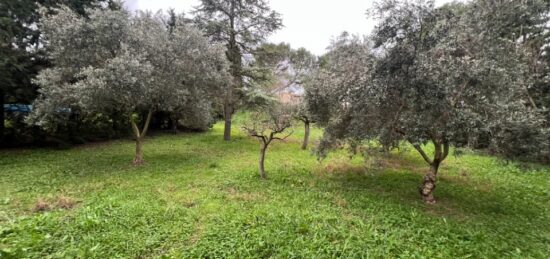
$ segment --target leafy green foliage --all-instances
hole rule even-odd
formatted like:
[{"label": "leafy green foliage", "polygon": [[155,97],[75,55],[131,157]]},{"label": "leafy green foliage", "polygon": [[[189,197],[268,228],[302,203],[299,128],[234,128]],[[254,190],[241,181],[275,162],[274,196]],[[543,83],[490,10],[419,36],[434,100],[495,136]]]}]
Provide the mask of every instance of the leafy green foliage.
[{"label": "leafy green foliage", "polygon": [[518,48],[523,52],[523,58],[526,65],[526,74],[521,99],[531,112],[515,118],[506,118],[496,126],[499,130],[494,130],[497,135],[497,142],[491,144],[491,149],[496,153],[510,159],[536,160],[546,162],[550,162],[550,151],[548,139],[550,128],[550,8],[550,2],[545,0],[537,0],[524,2],[518,1],[501,1],[497,2],[480,0],[473,3],[477,11],[472,13],[473,17],[486,27],[491,29],[487,33],[496,37],[506,39],[516,43]]},{"label": "leafy green foliage", "polygon": [[[46,17],[41,23],[54,67],[41,71],[36,81],[41,87],[41,95],[35,103],[35,109],[27,121],[45,128],[54,128],[59,124],[67,121],[67,117],[75,113],[84,116],[92,116],[99,113],[109,114],[113,111],[122,114],[130,121],[137,143],[135,160],[140,161],[140,143],[146,135],[153,113],[157,111],[166,111],[186,117],[186,121],[208,125],[210,118],[211,99],[224,82],[226,75],[226,65],[222,48],[218,45],[209,43],[199,30],[183,22],[171,29],[166,27],[159,14],[141,13],[131,17],[126,11],[108,11],[100,9],[88,9],[88,18],[82,18],[66,7],[55,10],[56,14]],[[146,113],[143,129],[139,129],[134,117],[135,113]],[[72,108],[67,112],[62,110]]]},{"label": "leafy green foliage", "polygon": [[[85,15],[85,9],[93,7],[99,8],[120,9],[118,2],[101,0],[43,0],[39,1],[21,0],[5,0],[0,3],[0,145],[22,145],[44,141],[43,137],[48,135],[36,128],[29,127],[23,123],[22,117],[17,114],[9,114],[5,119],[4,114],[4,103],[30,104],[37,96],[37,87],[32,81],[39,71],[48,66],[47,52],[41,43],[42,31],[36,26],[43,16],[38,12],[39,6],[48,8],[58,7],[63,4],[80,15]],[[5,122],[19,127],[9,127],[4,130]],[[83,124],[83,121],[76,121],[74,117],[72,123],[77,124]],[[77,130],[73,128],[69,130]]]},{"label": "leafy green foliage", "polygon": [[226,47],[226,56],[230,64],[229,71],[233,78],[232,82],[227,82],[223,96],[220,100],[223,105],[224,116],[226,121],[226,130],[224,136],[225,141],[230,140],[232,115],[239,107],[246,98],[248,91],[254,90],[254,84],[250,83],[258,80],[257,76],[263,76],[248,68],[250,67],[246,59],[246,55],[248,55],[272,33],[282,27],[282,22],[280,14],[270,9],[268,2],[264,0],[248,0],[244,1],[238,0],[201,0],[201,4],[194,11],[195,16],[194,20],[198,27],[204,30],[206,35],[215,42],[222,42]]},{"label": "leafy green foliage", "polygon": [[288,44],[284,43],[275,44],[271,43],[264,43],[254,50],[254,56],[253,69],[262,70],[268,83],[266,88],[271,92],[279,92],[284,91],[291,87],[294,88],[303,88],[306,82],[317,67],[317,57],[304,48],[294,49]]},{"label": "leafy green foliage", "polygon": [[[531,156],[548,155],[550,144],[545,119],[541,113],[525,104],[529,102],[528,90],[531,85],[528,54],[516,43],[494,33],[494,26],[481,20],[479,14],[484,12],[474,2],[449,4],[435,9],[433,1],[379,1],[371,13],[379,22],[369,40],[362,40],[344,35],[333,43],[325,63],[318,72],[306,97],[310,111],[320,124],[327,127],[326,136],[320,147],[320,155],[325,150],[334,146],[337,140],[356,142],[377,140],[386,150],[397,147],[404,141],[409,142],[430,166],[430,171],[424,178],[420,193],[427,202],[436,202],[431,195],[434,189],[439,166],[448,156],[451,144],[458,147],[469,145],[481,135],[488,135],[493,148],[500,153],[519,158],[518,154],[526,152]],[[429,143],[433,144],[435,151],[433,157],[428,156],[422,146]]]}]

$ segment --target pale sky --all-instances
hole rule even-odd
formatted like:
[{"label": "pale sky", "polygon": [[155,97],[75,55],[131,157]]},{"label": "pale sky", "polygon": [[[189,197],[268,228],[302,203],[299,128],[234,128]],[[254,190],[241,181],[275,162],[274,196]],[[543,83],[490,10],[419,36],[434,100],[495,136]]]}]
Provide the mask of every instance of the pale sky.
[{"label": "pale sky", "polygon": [[[304,47],[318,56],[326,52],[326,48],[330,43],[331,39],[340,34],[341,32],[346,31],[352,34],[365,35],[369,34],[374,26],[374,21],[367,19],[366,12],[371,6],[373,1],[363,0],[270,0],[269,2],[272,9],[280,13],[282,16],[284,27],[269,37],[269,41],[275,43],[283,42],[290,43],[293,48]],[[165,10],[173,7],[177,13],[192,11],[193,7],[199,5],[199,0],[126,0],[126,7],[131,10],[147,10],[156,11],[160,9]],[[436,5],[440,5],[452,1],[448,0],[436,0]]]}]

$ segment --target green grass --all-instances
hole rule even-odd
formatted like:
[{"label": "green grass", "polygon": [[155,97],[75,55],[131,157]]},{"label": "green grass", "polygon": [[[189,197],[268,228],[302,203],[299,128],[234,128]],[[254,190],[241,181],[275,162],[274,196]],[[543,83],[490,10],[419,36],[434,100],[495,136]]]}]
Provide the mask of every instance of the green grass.
[{"label": "green grass", "polygon": [[[223,127],[218,123],[211,131],[200,134],[159,135],[147,139],[144,149],[146,166],[132,167],[134,143],[126,140],[84,146],[62,151],[43,149],[0,151],[0,258],[18,257],[49,258],[69,257],[100,258],[173,257],[177,258],[216,257],[334,258],[339,257],[499,258],[504,257],[531,258],[548,258],[550,249],[550,169],[546,167],[528,170],[510,164],[506,165],[494,158],[473,154],[450,158],[442,165],[436,196],[439,202],[433,207],[420,202],[417,187],[427,167],[418,155],[411,150],[390,156],[367,159],[356,157],[350,160],[344,152],[336,152],[320,164],[310,152],[300,150],[301,127],[297,127],[295,136],[286,141],[273,144],[268,151],[266,168],[269,180],[261,181],[257,175],[258,142],[246,137],[236,127],[233,142],[222,142]],[[313,139],[320,137],[320,129],[313,132]]]}]

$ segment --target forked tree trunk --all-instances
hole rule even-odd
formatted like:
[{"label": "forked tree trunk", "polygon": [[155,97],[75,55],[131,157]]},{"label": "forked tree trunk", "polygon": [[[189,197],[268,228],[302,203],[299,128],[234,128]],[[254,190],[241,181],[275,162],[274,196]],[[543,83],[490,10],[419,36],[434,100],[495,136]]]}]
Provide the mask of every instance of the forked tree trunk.
[{"label": "forked tree trunk", "polygon": [[143,156],[142,148],[143,140],[140,138],[136,138],[136,146],[135,157],[133,161],[133,164],[136,165],[140,165],[144,163]]},{"label": "forked tree trunk", "polygon": [[261,146],[260,150],[259,167],[260,176],[262,179],[266,179],[265,167],[264,166],[266,150],[267,150],[267,145],[262,143]]},{"label": "forked tree trunk", "polygon": [[143,127],[141,131],[139,129],[136,123],[133,119],[130,120],[134,134],[135,139],[136,143],[135,157],[133,161],[134,166],[135,165],[141,165],[144,163],[142,147],[144,139],[148,130],[151,119],[153,112],[154,111],[150,110],[147,115],[146,120]]},{"label": "forked tree trunk", "polygon": [[224,104],[224,117],[225,121],[224,132],[224,139],[225,141],[229,141],[231,140],[231,136],[232,116],[232,105],[229,101],[225,100],[227,101]]},{"label": "forked tree trunk", "polygon": [[271,133],[267,134],[263,130],[259,135],[256,130],[257,129],[252,129],[244,127],[250,136],[256,137],[259,141],[260,145],[259,170],[260,176],[262,179],[266,179],[265,167],[264,166],[266,152],[269,145],[273,140],[283,140],[290,136],[293,133],[291,132],[284,137],[277,137],[276,135],[284,132],[291,124],[286,124],[282,126],[277,126],[277,129],[272,129]]},{"label": "forked tree trunk", "polygon": [[436,200],[433,193],[436,187],[437,175],[439,167],[449,154],[449,145],[448,141],[438,140],[432,137],[432,141],[435,150],[433,159],[430,159],[419,144],[413,144],[413,146],[421,155],[426,162],[430,165],[430,169],[428,173],[423,178],[421,186],[419,187],[419,191],[423,201],[428,204],[435,204]]},{"label": "forked tree trunk", "polygon": [[306,120],[304,123],[304,137],[302,145],[302,150],[306,150],[308,145],[310,133],[310,122]]},{"label": "forked tree trunk", "polygon": [[437,173],[438,173],[439,163],[432,163],[434,164],[430,165],[430,169],[428,173],[424,176],[420,190],[420,193],[423,201],[429,204],[435,204],[436,202],[433,193],[436,187]]}]

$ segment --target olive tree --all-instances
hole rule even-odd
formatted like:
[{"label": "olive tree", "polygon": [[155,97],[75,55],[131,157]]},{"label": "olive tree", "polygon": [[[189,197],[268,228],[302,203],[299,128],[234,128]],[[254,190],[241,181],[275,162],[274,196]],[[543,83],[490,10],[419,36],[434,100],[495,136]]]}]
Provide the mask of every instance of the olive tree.
[{"label": "olive tree", "polygon": [[[319,154],[322,158],[330,148],[335,146],[337,140],[350,140],[375,138],[380,121],[375,116],[379,111],[373,107],[375,103],[372,98],[372,72],[375,60],[369,42],[356,36],[351,36],[344,32],[332,42],[328,53],[321,58],[320,67],[306,84],[304,100],[309,117],[316,122],[318,126],[326,128],[318,150]],[[352,105],[361,101],[361,105]],[[350,122],[354,118],[353,124]]]},{"label": "olive tree", "polygon": [[[526,84],[522,84],[523,88],[523,95],[518,97],[524,101],[523,106],[528,107],[529,113],[524,116],[517,118],[508,117],[492,127],[491,132],[497,135],[490,143],[486,138],[481,138],[480,145],[488,146],[490,151],[508,159],[550,162],[550,43],[550,0],[515,1],[509,0],[503,1],[475,0],[476,12],[470,12],[475,20],[481,25],[492,29],[488,33],[496,37],[515,42],[518,48],[525,53],[527,67]],[[545,117],[541,120],[541,115]]]},{"label": "olive tree", "polygon": [[[381,129],[386,132],[391,132],[392,139],[409,141],[431,168],[422,181],[420,193],[426,203],[435,203],[434,192],[439,166],[449,155],[450,145],[461,146],[480,131],[490,129],[496,124],[500,124],[503,118],[521,118],[529,111],[521,103],[530,82],[527,75],[528,71],[525,53],[512,42],[505,38],[501,38],[490,33],[492,29],[477,21],[475,14],[478,10],[474,4],[455,3],[435,9],[432,1],[422,1],[398,3],[391,1],[384,1],[377,9],[380,21],[374,33],[375,46],[383,48],[385,52],[376,69],[374,81],[385,90],[377,97],[381,105],[378,109],[385,112],[387,122]],[[426,143],[432,143],[434,151],[431,158],[424,148]]]},{"label": "olive tree", "polygon": [[265,180],[266,176],[264,164],[265,160],[266,152],[270,144],[275,140],[283,140],[289,137],[294,132],[290,130],[292,118],[289,110],[284,107],[280,104],[276,104],[269,107],[253,112],[250,119],[243,127],[243,131],[250,136],[258,139],[260,143],[259,170],[260,177]]},{"label": "olive tree", "polygon": [[302,141],[301,149],[303,150],[307,150],[309,142],[310,137],[311,125],[314,122],[310,115],[308,111],[307,104],[302,98],[298,104],[294,105],[293,110],[293,117],[298,120],[302,122],[304,125],[304,137]]},{"label": "olive tree", "polygon": [[[436,202],[433,194],[440,165],[448,156],[452,145],[461,146],[480,131],[490,129],[507,117],[521,118],[526,110],[522,103],[526,81],[524,55],[514,42],[493,36],[486,32],[491,29],[483,26],[475,21],[471,13],[476,11],[475,5],[456,3],[435,9],[432,1],[380,1],[371,12],[379,21],[372,36],[372,46],[348,43],[335,48],[326,68],[319,73],[317,81],[324,84],[328,91],[312,90],[310,94],[310,107],[321,123],[327,127],[325,139],[379,140],[382,145],[392,147],[406,140],[417,151],[430,168],[424,177],[419,190],[423,201],[431,204]],[[433,147],[433,152],[428,152],[426,147],[430,143]],[[325,141],[325,146],[329,146],[330,141]]]},{"label": "olive tree", "polygon": [[[178,25],[170,33],[163,23],[160,14],[142,13],[132,16],[123,11],[115,11],[91,9],[87,18],[79,17],[67,8],[56,9],[54,15],[46,16],[41,25],[45,33],[45,45],[50,50],[53,67],[40,73],[36,81],[41,87],[40,96],[35,103],[35,108],[28,121],[44,127],[54,127],[62,122],[67,113],[58,112],[70,108],[71,113],[78,113],[84,116],[115,111],[127,117],[130,121],[136,142],[135,164],[143,164],[142,144],[148,130],[153,113],[160,111],[179,111],[185,108],[209,106],[213,95],[223,83],[226,68],[222,47],[209,43],[199,30],[185,24]],[[140,123],[140,118],[140,114],[145,114]],[[207,112],[197,116],[207,116]],[[200,111],[205,109],[196,109],[192,111]]]}]

